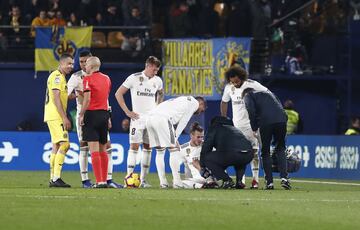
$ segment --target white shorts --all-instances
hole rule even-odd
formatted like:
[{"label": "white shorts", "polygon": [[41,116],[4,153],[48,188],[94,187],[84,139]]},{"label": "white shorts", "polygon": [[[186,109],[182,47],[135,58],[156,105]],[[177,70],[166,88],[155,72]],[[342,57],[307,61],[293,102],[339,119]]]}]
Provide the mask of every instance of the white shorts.
[{"label": "white shorts", "polygon": [[148,132],[149,137],[149,141],[150,147],[175,147],[176,145],[175,131],[173,126],[172,124],[167,117],[165,117],[154,115],[150,115],[146,120],[146,128]]},{"label": "white shorts", "polygon": [[145,117],[135,120],[131,120],[130,124],[129,135],[129,143],[132,144],[143,144],[141,143],[149,144],[149,138],[148,133],[146,129],[146,119]]},{"label": "white shorts", "polygon": [[[79,143],[82,142],[82,127],[83,126],[79,125],[79,115],[77,112],[76,117],[76,124],[77,134],[79,142]],[[107,140],[110,141],[110,136],[108,131],[107,138]]]},{"label": "white shorts", "polygon": [[257,137],[254,136],[254,132],[251,128],[251,126],[247,126],[245,127],[236,127],[240,129],[240,130],[244,135],[251,143],[254,150],[259,150],[259,139],[257,138],[260,138],[259,131],[256,131],[257,135]]}]

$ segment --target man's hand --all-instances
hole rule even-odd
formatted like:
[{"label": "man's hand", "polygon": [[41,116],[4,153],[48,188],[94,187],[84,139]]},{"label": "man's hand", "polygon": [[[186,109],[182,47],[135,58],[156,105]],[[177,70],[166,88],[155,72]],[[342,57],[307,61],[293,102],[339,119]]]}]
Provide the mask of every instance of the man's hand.
[{"label": "man's hand", "polygon": [[135,120],[139,119],[139,114],[136,113],[132,111],[130,111],[126,113],[127,116],[132,119]]},{"label": "man's hand", "polygon": [[176,141],[175,149],[176,148],[179,152],[180,150],[180,145],[179,141]]},{"label": "man's hand", "polygon": [[64,117],[63,120],[64,129],[67,130],[71,130],[71,123],[67,117]]},{"label": "man's hand", "polygon": [[84,125],[84,115],[81,115],[80,113],[78,120],[79,118],[79,125],[82,126]]},{"label": "man's hand", "polygon": [[112,128],[112,124],[111,119],[108,119],[108,129],[110,130]]},{"label": "man's hand", "polygon": [[206,179],[211,176],[211,171],[206,167],[202,167],[200,170],[200,175],[204,178]]}]

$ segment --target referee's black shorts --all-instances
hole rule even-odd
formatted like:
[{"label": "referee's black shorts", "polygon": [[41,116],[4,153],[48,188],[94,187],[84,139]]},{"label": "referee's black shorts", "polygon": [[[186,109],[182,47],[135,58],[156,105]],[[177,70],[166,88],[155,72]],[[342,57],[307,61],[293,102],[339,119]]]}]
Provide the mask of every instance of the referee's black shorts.
[{"label": "referee's black shorts", "polygon": [[83,137],[83,141],[90,142],[98,141],[101,144],[106,144],[108,140],[107,141],[108,127],[108,120],[110,116],[109,112],[105,110],[87,110],[84,115],[84,124],[82,127]]}]

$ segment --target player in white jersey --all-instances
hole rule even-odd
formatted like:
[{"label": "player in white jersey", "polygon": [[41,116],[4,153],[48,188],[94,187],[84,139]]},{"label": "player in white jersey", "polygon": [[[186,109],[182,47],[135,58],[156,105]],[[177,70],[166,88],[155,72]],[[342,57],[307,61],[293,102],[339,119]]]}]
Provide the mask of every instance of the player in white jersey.
[{"label": "player in white jersey", "polygon": [[[176,98],[170,99],[158,105],[152,110],[149,113],[146,119],[146,127],[148,131],[150,147],[165,148],[169,148],[170,157],[175,148],[180,146],[179,145],[177,140],[180,135],[189,121],[193,114],[199,114],[205,111],[206,105],[205,99],[201,97],[181,96]],[[157,163],[157,169],[160,181],[160,188],[167,188],[168,185],[165,174],[165,167],[158,167]],[[175,125],[177,129],[173,129]],[[161,165],[164,165],[163,161]]]},{"label": "player in white jersey", "polygon": [[[248,79],[248,75],[246,70],[236,65],[229,68],[225,73],[225,77],[228,83],[225,87],[223,95],[220,108],[222,116],[227,116],[228,103],[231,99],[232,104],[233,122],[235,127],[240,129],[247,139],[251,141],[253,147],[254,153],[254,158],[251,163],[251,166],[253,178],[251,188],[257,189],[259,180],[259,141],[258,134],[253,132],[251,128],[250,123],[249,116],[242,98],[242,93],[244,89],[249,87],[253,88],[258,91],[267,91],[268,89],[259,83],[253,80]],[[245,175],[242,182],[245,184]]]},{"label": "player in white jersey", "polygon": [[[82,51],[79,55],[80,70],[72,74],[68,82],[68,91],[69,99],[73,99],[76,97],[77,108],[76,119],[76,124],[78,139],[80,144],[79,163],[81,177],[82,183],[83,188],[89,188],[94,187],[88,176],[88,156],[89,148],[86,142],[82,141],[82,126],[78,124],[79,118],[79,114],[81,110],[83,101],[83,78],[86,74],[85,69],[86,60],[93,55],[88,51]],[[110,187],[117,188],[122,188],[123,186],[113,181],[112,176],[113,169],[112,154],[112,150],[111,145],[110,138],[108,135],[108,141],[106,145],[107,152],[109,161],[108,162],[108,167],[107,182]]]},{"label": "player in white jersey", "polygon": [[[118,89],[115,95],[119,105],[125,113],[131,120],[129,134],[130,147],[128,151],[127,164],[127,175],[133,172],[136,165],[136,157],[138,153],[140,144],[143,144],[143,151],[141,163],[141,187],[151,187],[146,181],[146,175],[148,174],[151,160],[151,149],[149,146],[149,137],[145,125],[145,114],[154,108],[155,106],[163,101],[163,83],[160,77],[156,75],[159,70],[161,63],[156,57],[151,56],[146,59],[145,68],[142,72],[135,73],[129,76]],[[132,112],[127,106],[123,97],[130,89],[132,105]],[[164,160],[165,149],[156,149],[156,162],[160,159]]]},{"label": "player in white jersey", "polygon": [[[191,125],[190,134],[190,141],[180,146],[180,150],[173,152],[170,156],[170,166],[172,171],[173,179],[173,188],[201,188],[206,181],[200,174],[200,168],[201,170],[200,161],[200,154],[203,140],[204,136],[204,129],[196,122]],[[185,167],[185,176],[184,180],[181,179],[180,172],[180,167],[183,163]],[[189,173],[187,175],[187,169]]]}]

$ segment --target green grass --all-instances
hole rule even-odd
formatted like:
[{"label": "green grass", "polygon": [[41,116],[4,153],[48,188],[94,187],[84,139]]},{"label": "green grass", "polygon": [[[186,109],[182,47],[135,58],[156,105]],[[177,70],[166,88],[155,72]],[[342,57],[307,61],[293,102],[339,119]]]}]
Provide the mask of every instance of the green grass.
[{"label": "green grass", "polygon": [[[359,185],[334,185],[313,183],[293,182],[293,190],[287,191],[280,189],[279,181],[274,182],[276,187],[274,191],[261,190],[176,190],[172,189],[162,190],[157,188],[158,181],[156,175],[151,175],[149,181],[156,188],[146,189],[93,189],[87,190],[80,188],[79,172],[67,172],[63,173],[64,180],[74,186],[70,189],[62,189],[48,188],[48,172],[20,171],[0,171],[0,230],[17,229],[118,229],[255,229],[359,229],[360,223],[360,183],[354,182]],[[115,174],[114,178],[120,181],[124,174]]]}]

